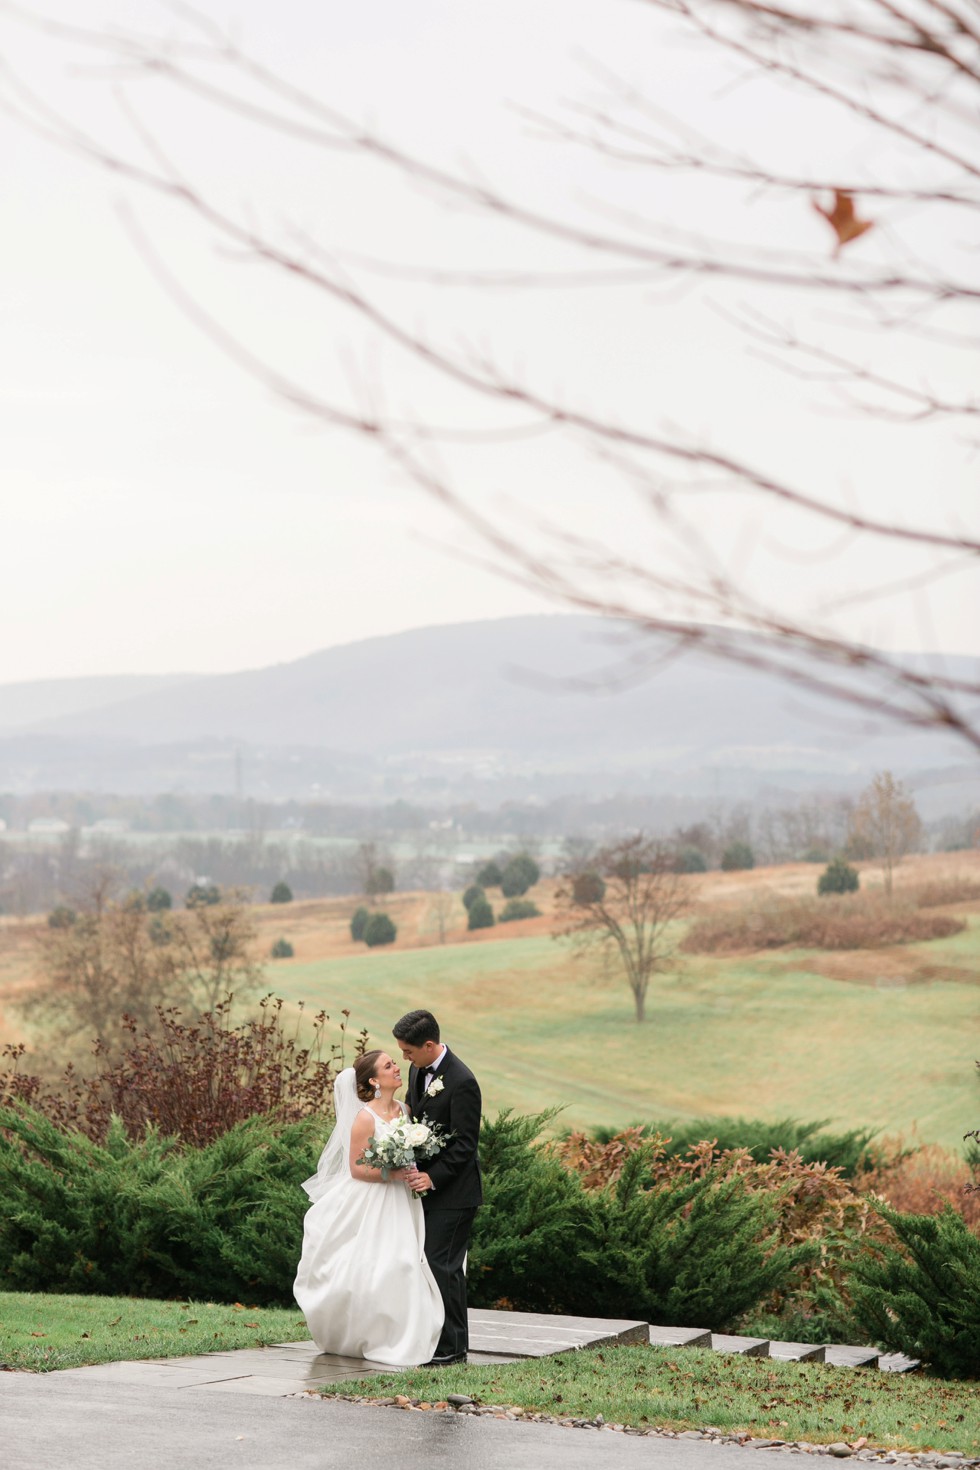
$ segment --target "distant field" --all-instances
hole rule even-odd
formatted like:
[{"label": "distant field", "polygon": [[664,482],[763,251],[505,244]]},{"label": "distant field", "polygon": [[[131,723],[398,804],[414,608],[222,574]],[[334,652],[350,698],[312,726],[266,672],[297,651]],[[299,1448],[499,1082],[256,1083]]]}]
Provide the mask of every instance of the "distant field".
[{"label": "distant field", "polygon": [[[390,1049],[390,1023],[409,1007],[426,1006],[439,1016],[447,1039],[479,1074],[489,1111],[508,1106],[525,1112],[562,1104],[566,1125],[622,1125],[648,1118],[733,1114],[757,1117],[829,1118],[842,1127],[865,1124],[958,1148],[965,1129],[980,1124],[980,1093],[972,1063],[980,1048],[980,986],[941,981],[900,989],[848,984],[813,972],[804,953],[690,962],[681,976],[660,977],[650,993],[647,1023],[636,1026],[626,986],[570,959],[564,949],[545,937],[277,965],[274,976],[276,992],[336,1014],[347,1005],[356,1024],[369,1026],[373,1043]],[[980,981],[980,926],[973,925],[968,954]],[[943,945],[919,946],[932,960]],[[963,936],[956,957],[965,960]]]},{"label": "distant field", "polygon": [[[550,938],[550,917],[499,928],[482,937],[464,935],[459,908],[448,944],[437,943],[431,895],[396,895],[384,904],[399,923],[399,942],[392,949],[371,952],[349,941],[350,898],[257,909],[263,950],[280,934],[295,943],[296,959],[266,966],[269,989],[334,1016],[349,1007],[353,1029],[367,1025],[374,1043],[389,1048],[391,1022],[409,1007],[428,1006],[440,1017],[447,1040],[480,1075],[489,1112],[508,1106],[524,1112],[562,1105],[564,1125],[623,1125],[648,1118],[735,1114],[757,1117],[829,1118],[839,1127],[866,1125],[959,1149],[964,1131],[980,1124],[980,1092],[973,1060],[980,1055],[980,901],[954,907],[970,923],[965,933],[930,944],[838,953],[782,950],[726,957],[686,957],[681,973],[657,977],[648,1000],[648,1021],[637,1027],[626,983]],[[758,891],[813,891],[817,869],[801,865],[746,874],[710,875],[702,887],[704,906],[742,902]],[[0,1042],[15,1031],[14,992],[29,983],[27,933],[19,926],[0,930]],[[980,853],[924,857],[902,867],[902,882],[925,882],[952,871],[980,878]],[[547,909],[548,890],[537,899]]]}]

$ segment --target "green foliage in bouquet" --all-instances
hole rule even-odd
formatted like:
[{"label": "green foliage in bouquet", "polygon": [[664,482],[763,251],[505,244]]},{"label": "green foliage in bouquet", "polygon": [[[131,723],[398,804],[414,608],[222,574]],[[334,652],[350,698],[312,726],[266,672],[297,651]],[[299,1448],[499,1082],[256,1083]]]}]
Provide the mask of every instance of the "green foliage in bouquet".
[{"label": "green foliage in bouquet", "polygon": [[871,1339],[884,1348],[921,1359],[944,1378],[966,1378],[980,1375],[980,1240],[950,1205],[935,1215],[904,1214],[881,1203],[878,1210],[891,1227],[900,1244],[884,1247],[873,1256],[865,1255],[855,1263],[852,1282],[853,1312]]}]

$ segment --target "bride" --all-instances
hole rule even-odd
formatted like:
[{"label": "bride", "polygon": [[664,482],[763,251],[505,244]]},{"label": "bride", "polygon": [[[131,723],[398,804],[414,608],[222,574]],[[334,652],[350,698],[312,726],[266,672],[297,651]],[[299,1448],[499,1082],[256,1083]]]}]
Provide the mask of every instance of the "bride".
[{"label": "bride", "polygon": [[397,1367],[423,1364],[432,1357],[442,1328],[444,1309],[439,1290],[424,1256],[424,1218],[420,1199],[414,1197],[405,1182],[408,1169],[391,1171],[385,1182],[379,1169],[357,1163],[373,1132],[381,1136],[409,1111],[394,1098],[402,1079],[397,1064],[384,1052],[372,1050],[337,1076],[334,1092],[336,1123],[313,1177],[302,1185],[313,1202],[305,1217],[303,1249],[294,1285],[295,1298],[304,1314],[311,1337],[321,1352],[368,1359]]}]

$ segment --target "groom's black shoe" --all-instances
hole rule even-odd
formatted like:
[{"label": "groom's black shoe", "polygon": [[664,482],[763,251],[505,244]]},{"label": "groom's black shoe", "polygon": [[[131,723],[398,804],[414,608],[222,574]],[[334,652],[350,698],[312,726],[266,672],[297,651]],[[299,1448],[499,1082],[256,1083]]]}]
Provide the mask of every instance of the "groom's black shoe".
[{"label": "groom's black shoe", "polygon": [[468,1360],[466,1352],[457,1354],[435,1357],[422,1364],[423,1367],[439,1368],[458,1363],[464,1363]]}]

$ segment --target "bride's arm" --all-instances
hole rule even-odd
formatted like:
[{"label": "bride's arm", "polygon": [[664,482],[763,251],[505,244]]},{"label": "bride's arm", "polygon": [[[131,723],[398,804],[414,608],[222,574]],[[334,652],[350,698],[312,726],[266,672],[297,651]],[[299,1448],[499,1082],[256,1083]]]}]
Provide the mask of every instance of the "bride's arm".
[{"label": "bride's arm", "polygon": [[361,1181],[383,1183],[403,1180],[408,1172],[404,1169],[389,1171],[388,1181],[384,1180],[380,1169],[357,1163],[363,1152],[374,1130],[374,1120],[369,1110],[363,1109],[357,1116],[352,1126],[349,1159],[350,1176]]}]

